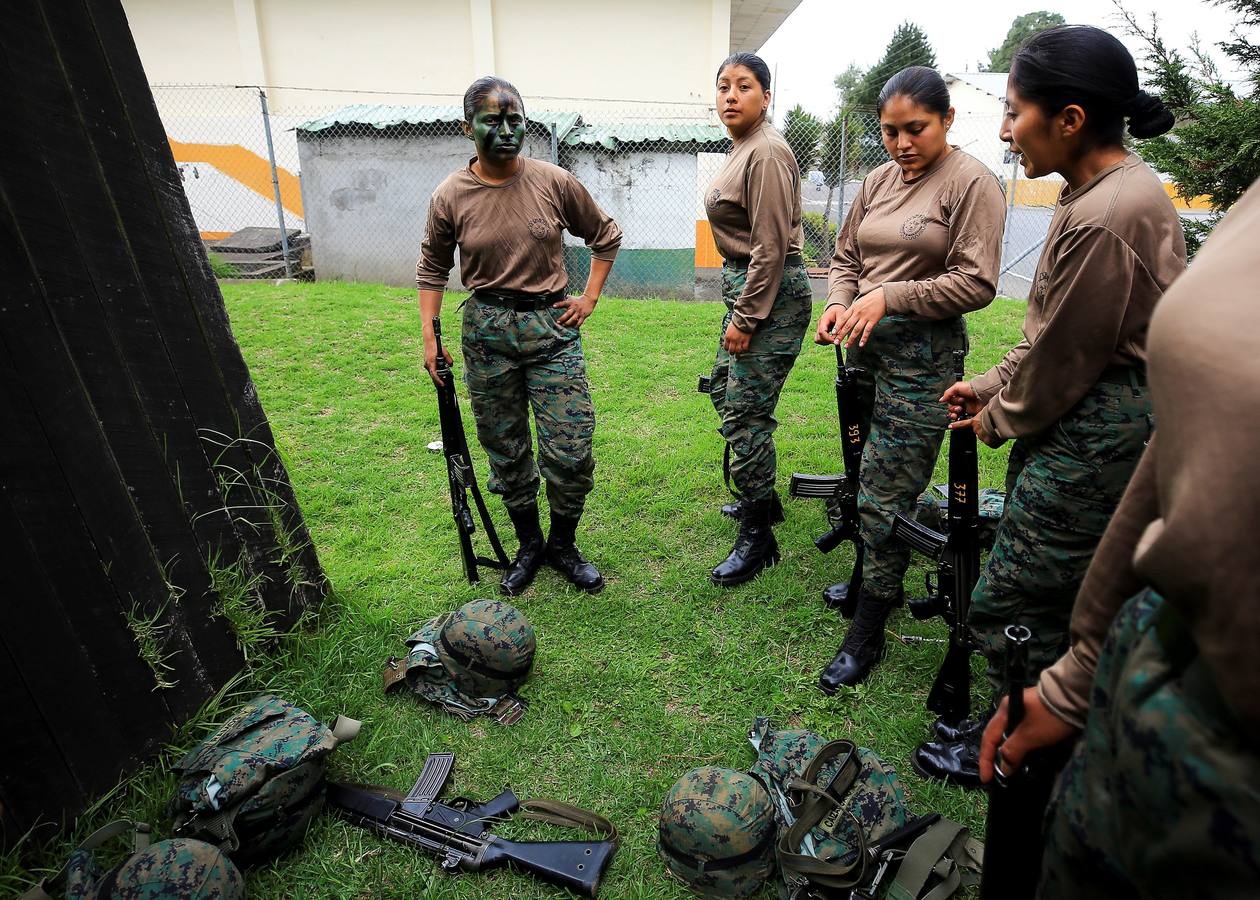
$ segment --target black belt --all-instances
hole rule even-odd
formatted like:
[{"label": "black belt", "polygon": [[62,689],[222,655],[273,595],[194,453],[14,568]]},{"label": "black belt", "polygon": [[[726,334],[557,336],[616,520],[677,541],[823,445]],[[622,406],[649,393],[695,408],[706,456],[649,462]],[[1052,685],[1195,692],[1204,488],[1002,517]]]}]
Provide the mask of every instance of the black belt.
[{"label": "black belt", "polygon": [[1099,383],[1122,385],[1136,384],[1146,384],[1146,371],[1141,368],[1126,366],[1115,364],[1105,368],[1098,379]]},{"label": "black belt", "polygon": [[565,298],[566,292],[562,290],[543,294],[506,290],[488,290],[480,289],[474,291],[471,298],[479,303],[513,310],[519,312],[527,312],[548,308],[556,302]]},{"label": "black belt", "polygon": [[[746,269],[750,262],[750,258],[736,258],[734,259],[724,260],[724,265],[736,269]],[[791,253],[784,259],[784,267],[795,266],[804,266],[804,260],[800,253]]]}]

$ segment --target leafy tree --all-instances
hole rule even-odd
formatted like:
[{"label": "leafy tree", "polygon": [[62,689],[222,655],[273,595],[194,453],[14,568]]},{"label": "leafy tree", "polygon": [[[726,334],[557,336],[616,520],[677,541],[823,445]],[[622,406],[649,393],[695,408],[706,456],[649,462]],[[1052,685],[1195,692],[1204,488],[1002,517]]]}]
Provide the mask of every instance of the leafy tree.
[{"label": "leafy tree", "polygon": [[1246,73],[1246,82],[1236,85],[1226,80],[1203,48],[1193,38],[1186,52],[1170,47],[1163,39],[1154,14],[1146,28],[1116,0],[1131,33],[1146,42],[1145,71],[1151,86],[1173,113],[1177,123],[1169,134],[1136,142],[1136,150],[1156,169],[1172,177],[1181,198],[1208,197],[1214,214],[1209,220],[1186,220],[1186,240],[1193,254],[1220,218],[1260,175],[1260,45],[1242,29],[1260,27],[1260,0],[1213,0],[1214,4],[1228,6],[1239,15],[1231,39],[1217,46]]},{"label": "leafy tree", "polygon": [[[834,82],[837,91],[838,113],[823,128],[818,165],[828,189],[826,202],[822,216],[825,221],[829,219],[834,190],[843,183],[847,170],[851,170],[857,157],[858,145],[857,140],[861,132],[861,124],[853,109],[853,98],[863,81],[865,70],[851,63],[846,70],[835,77]],[[849,145],[842,149],[844,141]]]},{"label": "leafy tree", "polygon": [[863,76],[861,83],[853,93],[852,98],[854,105],[874,108],[877,103],[879,93],[886,81],[903,68],[916,65],[936,67],[935,55],[924,31],[914,23],[905,22],[897,27],[886,48],[883,58]]},{"label": "leafy tree", "polygon": [[798,104],[789,110],[784,121],[783,134],[795,157],[802,177],[813,169],[818,156],[822,124],[818,118],[807,112]]},{"label": "leafy tree", "polygon": [[1009,73],[1012,58],[1021,45],[1034,34],[1052,27],[1066,24],[1064,17],[1060,14],[1042,10],[1028,13],[1017,17],[1013,22],[1001,46],[990,50],[988,63],[982,67],[982,71]]}]

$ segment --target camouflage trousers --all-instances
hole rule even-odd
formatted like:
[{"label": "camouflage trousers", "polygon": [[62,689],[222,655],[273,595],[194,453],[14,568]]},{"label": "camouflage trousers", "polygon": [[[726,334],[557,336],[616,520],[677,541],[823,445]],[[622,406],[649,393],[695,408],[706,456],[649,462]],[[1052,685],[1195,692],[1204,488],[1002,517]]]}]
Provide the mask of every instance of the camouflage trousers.
[{"label": "camouflage trousers", "polygon": [[989,661],[988,676],[995,693],[1000,688],[1005,626],[1013,623],[1028,626],[1033,636],[1029,655],[1030,677],[1053,663],[1067,648],[1069,619],[1076,593],[1101,538],[1153,430],[1151,407],[1144,384],[1136,377],[1129,383],[1101,382],[1051,428],[1034,438],[1019,439],[1011,450],[1007,476],[1007,500],[994,545],[973,593],[968,622],[980,649]]},{"label": "camouflage trousers", "polygon": [[850,349],[846,364],[860,368],[861,421],[868,434],[861,461],[858,501],[861,535],[865,543],[864,589],[878,597],[892,599],[901,587],[912,554],[909,548],[891,540],[892,523],[897,512],[913,516],[920,495],[929,485],[948,422],[947,408],[938,399],[954,379],[953,352],[968,347],[964,319],[928,320],[892,314],[879,321],[865,346]]},{"label": "camouflage trousers", "polygon": [[[773,434],[778,425],[774,413],[781,389],[796,360],[812,315],[811,290],[804,266],[785,267],[780,286],[769,315],[752,335],[748,350],[735,356],[725,351],[720,337],[708,395],[721,420],[719,431],[730,447],[732,481],[740,496],[754,501],[770,496],[775,487],[777,463]],[[735,302],[742,295],[747,270],[725,265],[723,269],[723,296],[728,309],[721,326],[723,335],[732,319]]]},{"label": "camouflage trousers", "polygon": [[[465,381],[468,388],[479,441],[489,457],[491,472],[489,490],[502,496],[508,509],[520,509],[536,502],[541,473],[547,484],[547,499],[553,516],[581,517],[586,499],[594,484],[592,447],[595,419],[578,329],[558,324],[561,308],[522,312],[476,301],[474,296],[465,306],[462,335]],[[538,465],[534,459],[529,423],[531,408],[538,437]]]},{"label": "camouflage trousers", "polygon": [[1159,897],[1220,900],[1257,897],[1260,883],[1260,756],[1224,703],[1179,616],[1166,601],[1148,589],[1131,599],[1116,617],[1099,660],[1085,730],[1050,803],[1040,900],[1081,900]]}]

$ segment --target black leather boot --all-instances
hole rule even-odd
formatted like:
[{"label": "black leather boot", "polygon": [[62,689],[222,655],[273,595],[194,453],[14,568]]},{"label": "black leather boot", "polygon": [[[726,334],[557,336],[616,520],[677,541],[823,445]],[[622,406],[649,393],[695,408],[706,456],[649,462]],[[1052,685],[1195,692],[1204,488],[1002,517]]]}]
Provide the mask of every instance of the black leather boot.
[{"label": "black leather boot", "polygon": [[519,543],[519,548],[513,561],[503,574],[500,584],[501,591],[508,596],[516,596],[523,592],[532,582],[543,561],[544,553],[544,539],[539,522],[538,509],[536,503],[518,510],[508,509],[509,516],[513,524]]},{"label": "black leather boot", "polygon": [[977,789],[981,786],[978,763],[982,730],[969,731],[961,740],[951,742],[941,741],[928,741],[916,748],[911,758],[912,767],[923,777],[967,788]]},{"label": "black leather boot", "polygon": [[993,714],[993,708],[988,708],[980,715],[974,718],[968,718],[956,723],[949,723],[943,718],[938,718],[929,729],[933,741],[946,743],[960,741],[973,732],[982,734]]},{"label": "black leather boot", "polygon": [[[780,524],[785,521],[784,511],[778,494],[775,492],[771,495],[770,524],[775,525]],[[736,500],[731,503],[723,505],[720,510],[722,515],[739,520],[742,514],[743,500]]]},{"label": "black leather boot", "polygon": [[842,645],[831,662],[820,675],[819,688],[828,695],[834,694],[840,686],[855,686],[865,680],[878,661],[884,656],[886,648],[884,625],[892,609],[892,602],[876,597],[864,590],[859,595],[856,612]]},{"label": "black leather boot", "polygon": [[778,546],[770,522],[772,507],[771,497],[754,501],[744,500],[741,505],[740,529],[731,552],[725,560],[712,570],[711,579],[714,584],[724,587],[731,587],[752,579],[766,567],[778,563],[780,558]]},{"label": "black leather boot", "polygon": [[551,530],[546,547],[547,562],[578,588],[592,594],[600,593],[605,585],[605,581],[595,566],[585,559],[575,544],[575,534],[579,519],[560,516],[553,514],[551,520]]},{"label": "black leather boot", "polygon": [[[829,608],[837,610],[845,619],[852,619],[857,607],[857,596],[850,598],[850,582],[842,582],[826,587],[822,592],[824,604]],[[891,603],[893,608],[903,607],[905,601],[903,589],[899,588]]]}]

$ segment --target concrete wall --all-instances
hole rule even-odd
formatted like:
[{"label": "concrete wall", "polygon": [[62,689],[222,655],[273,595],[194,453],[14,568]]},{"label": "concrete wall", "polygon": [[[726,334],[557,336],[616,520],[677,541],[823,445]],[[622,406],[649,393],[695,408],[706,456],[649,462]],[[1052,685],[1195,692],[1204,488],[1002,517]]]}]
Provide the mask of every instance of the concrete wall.
[{"label": "concrete wall", "polygon": [[[310,234],[316,278],[379,282],[402,286],[414,286],[415,270],[431,193],[448,174],[466,165],[472,154],[472,145],[461,135],[418,137],[330,137],[302,134],[298,140],[306,228]],[[530,135],[524,152],[535,158],[550,159],[550,138]],[[460,289],[458,258],[450,281],[451,289]]]},{"label": "concrete wall", "polygon": [[122,0],[150,83],[260,84],[322,89],[321,93],[275,90],[269,96],[274,112],[284,115],[292,108],[309,109],[314,102],[327,106],[364,101],[351,91],[385,91],[460,96],[474,78],[493,72],[514,81],[528,100],[537,97],[594,98],[713,104],[713,70],[730,49],[731,0],[639,0],[633,6],[584,0],[368,0],[353,4],[332,0]]},{"label": "concrete wall", "polygon": [[[605,150],[570,150],[566,155],[570,169],[623,230],[623,243],[605,290],[616,296],[661,296],[689,298],[693,297],[695,232],[693,202],[697,173],[696,154],[687,152],[657,152],[640,150],[612,153]],[[566,251],[573,287],[584,284],[590,256],[584,249],[580,252]],[[581,248],[581,241],[566,234],[566,243]]]}]

